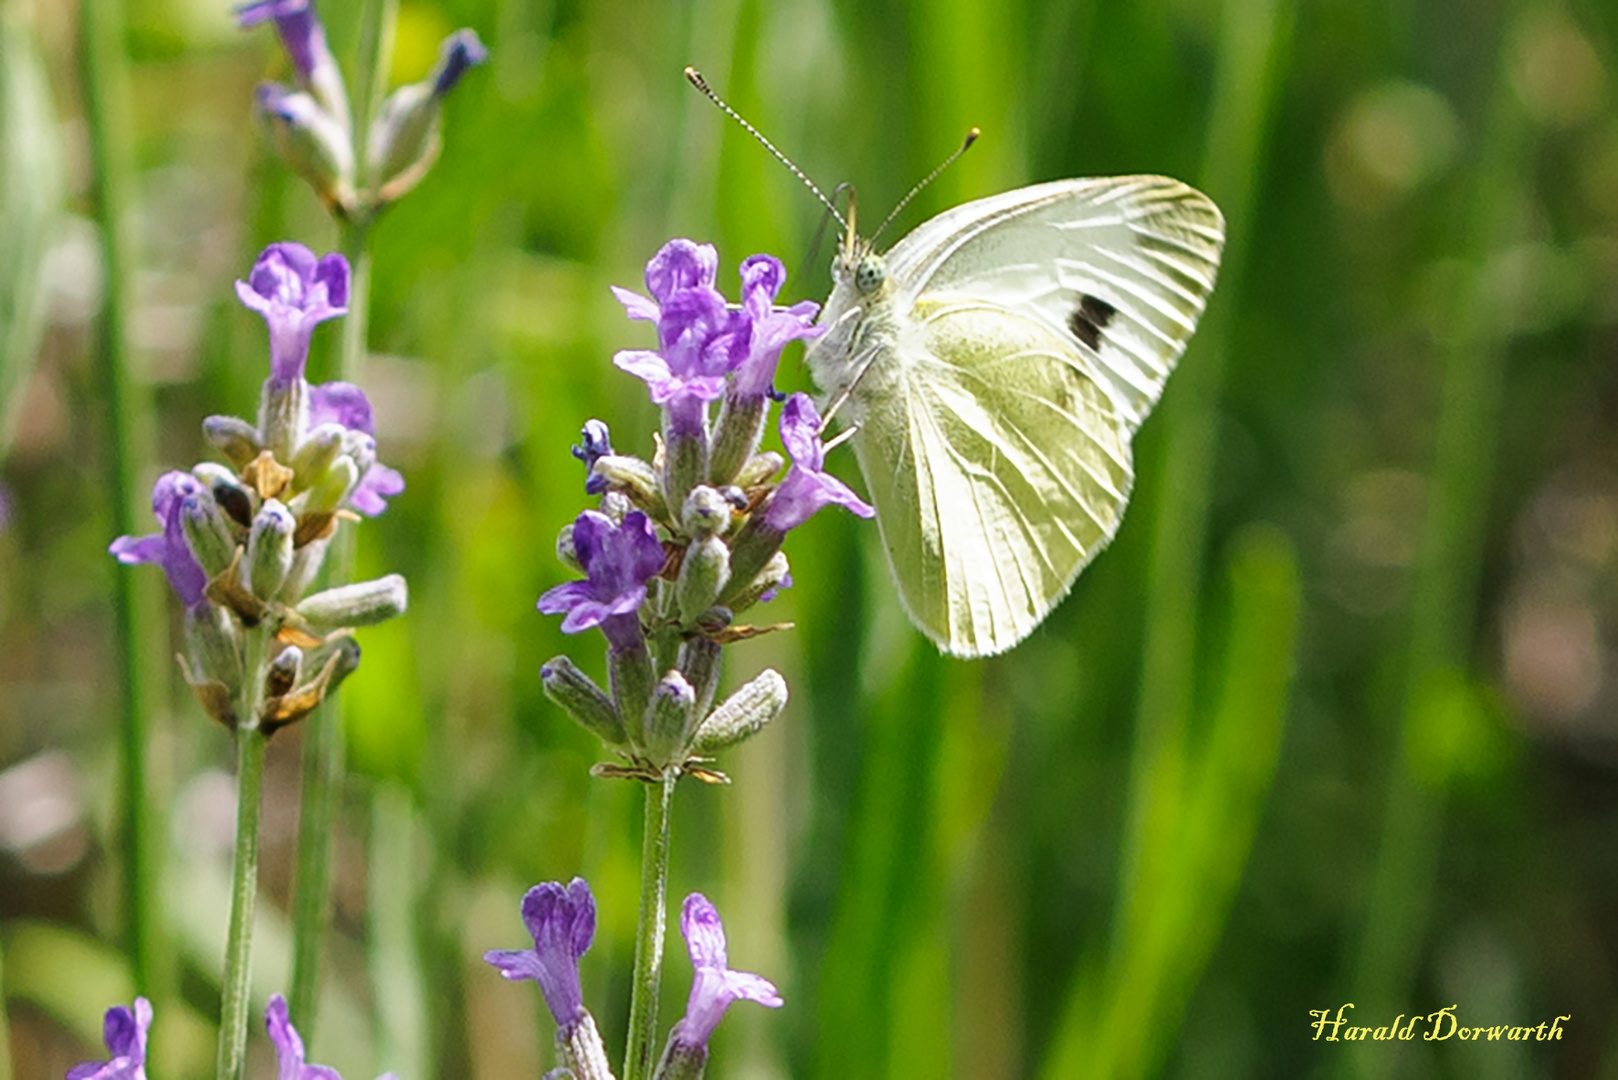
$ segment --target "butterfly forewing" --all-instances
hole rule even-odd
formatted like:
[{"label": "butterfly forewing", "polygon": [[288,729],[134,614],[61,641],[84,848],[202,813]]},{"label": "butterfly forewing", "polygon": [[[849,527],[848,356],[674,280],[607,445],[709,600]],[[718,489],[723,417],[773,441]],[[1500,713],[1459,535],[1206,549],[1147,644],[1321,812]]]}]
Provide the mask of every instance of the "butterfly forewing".
[{"label": "butterfly forewing", "polygon": [[901,241],[888,257],[889,271],[901,293],[895,300],[901,311],[934,291],[968,294],[1035,317],[1097,358],[1096,372],[1131,432],[1160,397],[1165,381],[1195,327],[1214,283],[1223,239],[1223,217],[1208,197],[1177,181],[1156,175],[1050,182],[975,201],[934,217]]}]

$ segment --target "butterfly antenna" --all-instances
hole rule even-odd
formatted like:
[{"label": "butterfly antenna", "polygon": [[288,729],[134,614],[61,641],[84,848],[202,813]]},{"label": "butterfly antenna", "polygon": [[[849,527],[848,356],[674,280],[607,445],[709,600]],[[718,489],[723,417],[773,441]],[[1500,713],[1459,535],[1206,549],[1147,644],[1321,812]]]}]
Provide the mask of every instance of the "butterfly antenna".
[{"label": "butterfly antenna", "polygon": [[962,144],[929,174],[912,188],[908,194],[897,204],[870,239],[873,244],[878,237],[916,196],[965,153],[980,136],[980,129],[973,127],[967,134]]},{"label": "butterfly antenna", "polygon": [[751,124],[718,95],[694,67],[687,66],[684,73],[688,81],[752,136],[797,178],[804,183],[846,231],[847,223],[831,201],[805,173]]}]

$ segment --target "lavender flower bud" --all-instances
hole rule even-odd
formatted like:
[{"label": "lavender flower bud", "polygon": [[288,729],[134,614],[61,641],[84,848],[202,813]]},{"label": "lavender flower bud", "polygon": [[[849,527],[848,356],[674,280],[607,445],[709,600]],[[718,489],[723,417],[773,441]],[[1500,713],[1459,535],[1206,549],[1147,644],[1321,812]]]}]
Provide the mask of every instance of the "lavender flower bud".
[{"label": "lavender flower bud", "polygon": [[720,538],[711,536],[693,541],[686,550],[676,587],[676,598],[682,623],[686,626],[694,625],[698,618],[711,607],[730,578],[729,550]]},{"label": "lavender flower bud", "polygon": [[596,461],[605,456],[613,454],[608,425],[597,418],[586,421],[581,433],[581,444],[570,447],[572,456],[584,463],[588,473],[585,488],[586,494],[601,495],[607,490],[606,479],[595,476],[593,471]]},{"label": "lavender flower bud", "polygon": [[400,574],[391,574],[375,580],[331,588],[304,599],[294,610],[315,629],[322,631],[345,627],[375,625],[405,613],[408,602],[408,591],[405,579]]},{"label": "lavender flower bud", "polygon": [[766,397],[762,394],[736,394],[733,389],[725,398],[716,427],[709,467],[709,481],[718,486],[733,483],[757,451],[766,420]]},{"label": "lavender flower bud", "polygon": [[198,681],[214,681],[220,683],[231,696],[241,688],[243,677],[243,658],[241,636],[236,622],[225,609],[213,604],[199,604],[186,609],[184,628],[187,649]]},{"label": "lavender flower bud", "polygon": [[330,469],[343,449],[345,429],[340,423],[328,422],[319,425],[312,430],[296,450],[290,464],[294,472],[293,487],[295,491],[303,491],[318,483]]},{"label": "lavender flower bud", "polygon": [[700,724],[692,741],[692,748],[695,753],[705,755],[736,744],[755,734],[781,714],[788,699],[788,689],[785,681],[774,669],[766,669],[725,700]]},{"label": "lavender flower bud", "polygon": [[442,146],[439,104],[430,84],[425,82],[405,85],[395,91],[384,101],[371,129],[367,154],[372,176],[378,180],[377,199],[383,203],[393,201],[413,188],[425,175],[440,154]]},{"label": "lavender flower bud", "polygon": [[323,672],[330,668],[330,673],[324,688],[325,693],[335,692],[341,682],[358,669],[361,657],[361,649],[357,641],[350,635],[339,635],[330,639],[308,657],[310,668]]},{"label": "lavender flower bud", "polygon": [[297,683],[302,669],[303,653],[297,646],[289,645],[279,653],[271,664],[266,680],[265,692],[268,697],[280,697],[288,693]]},{"label": "lavender flower bud", "polygon": [[557,558],[565,566],[575,572],[583,573],[584,569],[579,560],[578,555],[574,542],[574,524],[570,522],[562,527],[557,538],[555,548]]},{"label": "lavender flower bud", "polygon": [[704,1043],[689,1043],[674,1039],[671,1032],[671,1039],[666,1045],[654,1076],[654,1080],[702,1080],[708,1058],[708,1046]]},{"label": "lavender flower bud", "polygon": [[[748,584],[737,589],[734,571],[728,591],[731,595],[721,597],[734,613],[740,612],[771,596],[790,582],[789,564],[784,552],[777,550]],[[733,552],[733,572],[736,565]]]},{"label": "lavender flower bud", "polygon": [[729,527],[731,516],[731,507],[723,494],[714,488],[705,485],[694,488],[682,508],[682,527],[686,534],[693,537],[704,538],[722,535]]},{"label": "lavender flower bud", "polygon": [[242,483],[236,473],[225,467],[214,463],[202,463],[193,468],[193,475],[207,486],[215,502],[231,521],[243,529],[250,527],[252,519],[257,512],[259,500],[256,493]]},{"label": "lavender flower bud", "polygon": [[694,716],[705,716],[712,705],[720,674],[721,647],[715,642],[704,636],[693,636],[679,644],[676,665],[691,684],[695,693]]},{"label": "lavender flower bud", "polygon": [[[635,512],[635,507],[629,497],[621,492],[608,490],[602,497],[599,511],[615,523],[621,523],[630,513]],[[665,505],[659,501],[658,506]]]},{"label": "lavender flower bud", "polygon": [[651,465],[633,456],[609,454],[597,458],[592,467],[587,489],[598,480],[604,492],[620,493],[654,518],[663,518],[666,512],[664,497],[655,472]]},{"label": "lavender flower bud", "polygon": [[621,746],[626,744],[627,738],[622,719],[612,701],[600,687],[565,656],[557,656],[539,670],[546,696],[560,706],[580,725],[610,745]]},{"label": "lavender flower bud", "polygon": [[346,123],[327,110],[309,93],[292,91],[276,83],[262,83],[256,93],[257,110],[268,125],[280,154],[292,169],[310,183],[326,206],[350,210],[355,206],[354,161]]},{"label": "lavender flower bud", "polygon": [[254,596],[263,599],[272,598],[278,593],[293,564],[293,537],[296,523],[291,513],[278,500],[268,499],[255,517],[248,539],[245,564],[248,585]]},{"label": "lavender flower bud", "polygon": [[306,428],[308,419],[308,384],[301,376],[282,380],[273,376],[264,382],[261,393],[258,428],[265,448],[279,460],[290,459],[292,446]]},{"label": "lavender flower bud", "polygon": [[[640,721],[644,728],[644,719],[652,693],[654,674],[650,655],[642,642],[638,647],[627,648],[612,646],[608,652],[609,688],[618,713],[632,722]],[[630,731],[628,735],[633,743],[643,743],[642,733]]]},{"label": "lavender flower bud", "polygon": [[664,452],[661,485],[666,504],[682,507],[687,494],[706,475],[708,441],[706,403],[695,397],[685,396],[673,398],[664,404],[662,430]]},{"label": "lavender flower bud", "polygon": [[641,746],[656,764],[665,764],[684,756],[684,747],[692,720],[695,698],[694,690],[678,670],[670,670],[660,681],[653,692],[645,717],[645,735]]},{"label": "lavender flower bud", "polygon": [[200,491],[185,498],[180,508],[181,524],[187,543],[206,576],[211,579],[228,569],[235,558],[237,543],[218,504],[206,491]]},{"label": "lavender flower bud", "polygon": [[329,542],[329,538],[320,538],[301,545],[295,543],[293,564],[276,599],[286,604],[295,604],[312,582],[322,566]]},{"label": "lavender flower bud", "polygon": [[335,513],[350,490],[358,483],[361,473],[354,461],[345,456],[339,456],[318,481],[300,496],[305,500],[300,509],[300,516],[313,515],[329,515]]},{"label": "lavender flower bud", "polygon": [[778,452],[766,451],[752,456],[736,475],[733,482],[736,486],[746,489],[766,483],[778,474],[785,464],[785,460]]},{"label": "lavender flower bud", "polygon": [[558,1071],[577,1080],[614,1080],[604,1045],[591,1015],[585,1010],[575,1023],[557,1027],[557,1046],[560,1057],[567,1069]]},{"label": "lavender flower bud", "polygon": [[415,186],[435,161],[441,149],[440,122],[440,100],[460,82],[467,70],[487,60],[487,52],[475,32],[466,28],[451,35],[441,45],[439,62],[427,80],[400,88],[385,101],[372,129],[367,156],[379,185],[378,198],[382,203],[394,200]]},{"label": "lavender flower bud", "polygon": [[223,453],[239,469],[257,457],[263,448],[257,429],[246,421],[236,417],[220,415],[207,417],[203,423],[204,434],[208,441]]}]

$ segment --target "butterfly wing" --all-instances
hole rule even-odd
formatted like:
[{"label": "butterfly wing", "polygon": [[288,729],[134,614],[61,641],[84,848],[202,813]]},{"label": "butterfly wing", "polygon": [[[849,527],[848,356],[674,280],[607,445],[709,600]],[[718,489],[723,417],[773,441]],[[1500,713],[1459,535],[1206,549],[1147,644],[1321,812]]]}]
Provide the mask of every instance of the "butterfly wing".
[{"label": "butterfly wing", "polygon": [[1002,652],[1026,637],[1066,592],[1079,572],[1114,534],[1132,481],[1129,444],[1112,402],[1076,351],[1037,320],[968,296],[940,296],[919,304],[892,344],[895,363],[875,364],[855,392],[862,421],[854,443],[875,504],[890,565],[911,619],[948,654],[972,657]]},{"label": "butterfly wing", "polygon": [[1129,437],[1157,398],[1212,288],[1222,235],[1220,214],[1206,198],[1172,179],[1135,177],[1050,183],[967,204],[929,221],[899,244],[887,260],[892,291],[871,307],[842,371],[860,369],[849,410],[860,427],[854,441],[876,508],[891,569],[911,619],[947,653],[970,657],[1004,652],[1028,635],[1066,593],[1081,570],[1116,532],[1133,480]]},{"label": "butterfly wing", "polygon": [[896,300],[901,311],[932,292],[960,293],[993,302],[1040,321],[1075,344],[1091,363],[1130,431],[1135,430],[1161,395],[1164,383],[1192,333],[1214,284],[1223,242],[1223,218],[1210,199],[1181,182],[1157,175],[1054,181],[963,204],[928,221],[899,243],[888,257],[888,271],[900,289]]}]

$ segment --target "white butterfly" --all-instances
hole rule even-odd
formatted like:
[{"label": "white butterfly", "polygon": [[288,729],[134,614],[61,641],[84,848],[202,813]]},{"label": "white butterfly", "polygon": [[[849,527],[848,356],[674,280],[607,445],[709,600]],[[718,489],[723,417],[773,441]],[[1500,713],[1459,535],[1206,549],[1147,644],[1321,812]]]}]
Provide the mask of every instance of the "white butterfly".
[{"label": "white butterfly", "polygon": [[1209,198],[1177,181],[1156,175],[1059,181],[1027,187],[961,205],[923,224],[882,257],[848,230],[834,265],[835,286],[819,321],[828,329],[808,349],[807,362],[817,383],[857,429],[852,439],[877,513],[889,564],[910,619],[946,653],[970,658],[1003,652],[1024,639],[1065,595],[1080,572],[1116,533],[1133,481],[1131,437],[1158,398],[1214,287],[1223,240],[1223,217]]}]

